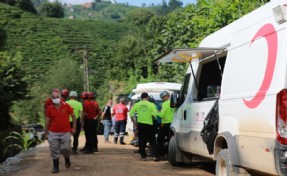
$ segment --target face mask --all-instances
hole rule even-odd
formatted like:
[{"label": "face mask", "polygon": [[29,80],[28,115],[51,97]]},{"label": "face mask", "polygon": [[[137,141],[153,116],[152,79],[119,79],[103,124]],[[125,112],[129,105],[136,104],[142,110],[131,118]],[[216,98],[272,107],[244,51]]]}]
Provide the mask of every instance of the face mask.
[{"label": "face mask", "polygon": [[52,99],[52,102],[55,104],[59,104],[60,102],[60,98],[55,98],[57,99]]}]

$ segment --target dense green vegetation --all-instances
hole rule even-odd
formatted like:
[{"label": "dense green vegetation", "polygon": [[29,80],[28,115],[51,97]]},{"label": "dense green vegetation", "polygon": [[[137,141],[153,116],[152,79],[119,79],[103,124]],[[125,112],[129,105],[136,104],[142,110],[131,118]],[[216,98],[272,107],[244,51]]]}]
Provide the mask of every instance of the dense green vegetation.
[{"label": "dense green vegetation", "polygon": [[[77,19],[62,19],[42,17],[15,7],[0,3],[0,51],[5,52],[5,57],[0,57],[0,62],[7,62],[7,58],[18,58],[21,66],[20,72],[24,82],[28,84],[28,93],[23,90],[25,96],[9,99],[8,110],[5,108],[6,116],[0,114],[0,119],[9,121],[7,114],[11,106],[14,105],[10,112],[16,121],[23,123],[40,122],[43,118],[43,103],[53,87],[57,87],[61,89],[66,88],[83,91],[81,67],[82,61],[82,49],[89,49],[89,63],[91,90],[96,92],[101,105],[111,96],[119,94],[127,94],[137,84],[141,82],[160,81],[181,82],[186,68],[186,64],[154,64],[153,60],[172,48],[181,48],[196,47],[204,37],[221,28],[267,2],[267,0],[241,1],[231,0],[198,0],[196,4],[191,5],[181,8],[177,1],[169,1],[164,5],[156,7],[132,7],[121,4],[112,5],[100,3],[84,12],[81,6],[74,6],[74,10],[79,8],[78,14],[84,13]],[[97,12],[95,17],[88,21],[86,16],[90,11]],[[118,11],[120,18],[116,20],[110,15]],[[6,91],[14,93],[14,89],[7,88]],[[0,73],[5,70],[0,64]],[[0,99],[1,104],[8,100]],[[65,10],[66,16],[72,15]],[[6,79],[6,73],[1,76]],[[0,87],[6,84],[1,82]],[[12,72],[15,76],[19,74]]]},{"label": "dense green vegetation", "polygon": [[[48,18],[44,18],[24,11],[18,8],[3,4],[0,4],[0,27],[1,49],[12,55],[19,53],[23,58],[21,64],[26,73],[25,79],[29,84],[30,93],[27,95],[30,99],[16,103],[17,107],[13,108],[19,111],[16,115],[29,117],[27,122],[31,121],[35,121],[35,117],[39,117],[38,113],[32,110],[41,110],[44,99],[40,100],[34,103],[30,103],[36,99],[33,95],[43,93],[42,98],[47,96],[50,91],[50,87],[46,89],[38,85],[44,85],[46,75],[55,61],[63,59],[69,59],[77,63],[79,69],[82,62],[81,52],[76,50],[80,48],[85,48],[89,49],[91,54],[89,68],[94,73],[97,71],[97,78],[102,78],[96,80],[93,84],[99,86],[105,77],[105,70],[108,68],[105,63],[108,60],[104,60],[106,54],[105,50],[113,43],[119,40],[123,36],[127,34],[132,34],[135,30],[133,26],[125,24],[120,24],[112,22],[100,21],[76,20]],[[26,111],[26,115],[18,113]],[[18,117],[24,123],[23,118]],[[42,115],[42,110],[38,112]],[[33,107],[37,105],[38,108]],[[24,109],[21,111],[18,109]]]},{"label": "dense green vegetation", "polygon": [[[20,10],[16,8],[9,7],[1,3],[0,10],[0,24],[2,24],[2,29],[7,39],[1,50],[7,51],[10,53],[21,52],[23,58],[23,64],[31,81],[36,82],[40,80],[52,62],[64,58],[69,58],[81,62],[81,55],[73,50],[75,49],[84,47],[88,48],[99,56],[104,55],[104,48],[108,46],[112,43],[120,39],[124,35],[128,33],[133,33],[131,25],[112,23],[114,22],[96,21],[80,21],[82,20],[73,21],[66,19],[43,18]],[[91,69],[94,69],[95,62],[91,62]]]},{"label": "dense green vegetation", "polygon": [[35,7],[34,7],[32,2],[29,0],[0,0],[0,3],[5,3],[9,5],[17,7],[29,12],[33,13],[37,13]]},{"label": "dense green vegetation", "polygon": [[1,105],[0,110],[0,130],[2,130],[10,126],[11,126],[9,122],[10,120],[10,116],[9,112],[12,105],[12,101],[20,100],[20,99],[24,98],[26,93],[27,93],[27,82],[23,79],[22,75],[24,74],[23,68],[21,66],[21,59],[22,59],[18,52],[13,55],[11,55],[5,52],[0,52],[0,93],[1,91],[0,98]]},{"label": "dense green vegetation", "polygon": [[64,13],[64,9],[61,3],[57,2],[51,2],[53,3],[47,2],[42,4],[39,10],[39,13],[43,16],[47,17],[62,18],[65,16]]}]

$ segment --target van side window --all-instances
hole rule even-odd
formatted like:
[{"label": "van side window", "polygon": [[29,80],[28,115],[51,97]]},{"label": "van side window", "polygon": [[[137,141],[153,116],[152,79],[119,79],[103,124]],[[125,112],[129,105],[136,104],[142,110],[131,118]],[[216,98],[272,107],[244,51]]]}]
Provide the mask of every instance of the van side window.
[{"label": "van side window", "polygon": [[181,90],[180,97],[181,103],[182,103],[184,102],[186,98],[188,93],[189,83],[191,75],[191,73],[187,74],[185,76],[183,85]]},{"label": "van side window", "polygon": [[[217,60],[215,58],[211,60],[203,63],[202,62],[202,66],[199,78],[199,82],[198,101],[211,99],[218,98],[220,94],[221,88],[222,77],[221,72],[219,68]],[[223,57],[219,58],[219,62],[223,73],[224,69],[226,59],[226,55]]]}]

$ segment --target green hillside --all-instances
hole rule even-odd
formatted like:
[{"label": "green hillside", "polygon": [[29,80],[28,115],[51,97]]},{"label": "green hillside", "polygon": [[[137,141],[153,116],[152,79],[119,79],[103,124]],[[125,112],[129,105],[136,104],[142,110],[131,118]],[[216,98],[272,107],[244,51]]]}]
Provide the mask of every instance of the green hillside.
[{"label": "green hillside", "polygon": [[103,54],[104,50],[109,44],[119,40],[123,36],[132,33],[133,27],[129,25],[105,21],[85,20],[73,20],[65,19],[45,18],[23,11],[17,8],[0,3],[0,26],[4,32],[6,40],[1,42],[2,50],[8,51],[10,53],[21,52],[23,59],[23,65],[27,72],[33,82],[39,80],[45,72],[49,65],[53,61],[65,58],[69,58],[81,61],[80,55],[73,52],[73,49],[78,48],[86,47],[92,52],[97,54],[96,62],[91,62],[90,67],[98,67],[99,62],[97,62]]},{"label": "green hillside", "polygon": [[[68,18],[73,16],[76,19],[94,19],[105,20],[120,21],[125,20],[128,16],[130,12],[136,9],[141,9],[141,7],[131,6],[124,4],[98,3],[93,3],[93,7],[85,8],[81,5],[73,5],[71,6],[66,4],[64,5],[65,13],[65,17]],[[160,14],[161,6],[150,6],[148,7],[144,7],[144,9],[146,9],[150,10],[156,14]]]}]

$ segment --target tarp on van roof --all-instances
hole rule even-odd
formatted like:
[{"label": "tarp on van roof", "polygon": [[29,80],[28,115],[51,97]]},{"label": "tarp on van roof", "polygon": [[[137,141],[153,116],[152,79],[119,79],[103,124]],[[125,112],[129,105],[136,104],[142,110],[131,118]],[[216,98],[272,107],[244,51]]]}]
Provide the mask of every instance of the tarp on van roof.
[{"label": "tarp on van roof", "polygon": [[203,59],[225,51],[226,48],[189,48],[187,49],[173,49],[164,54],[160,57],[155,60],[155,62],[165,63],[176,62],[190,62],[194,59]]}]

